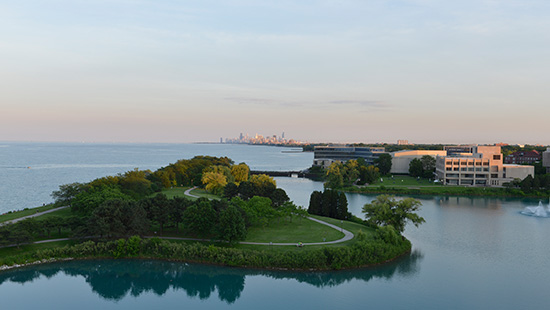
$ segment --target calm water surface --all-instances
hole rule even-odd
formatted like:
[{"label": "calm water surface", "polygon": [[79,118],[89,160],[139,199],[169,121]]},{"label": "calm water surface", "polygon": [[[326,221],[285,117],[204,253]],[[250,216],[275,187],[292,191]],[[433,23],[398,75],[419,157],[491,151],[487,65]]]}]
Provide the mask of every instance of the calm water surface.
[{"label": "calm water surface", "polygon": [[[81,309],[149,309],[154,308],[219,309],[223,308],[244,309],[506,309],[548,309],[550,300],[550,239],[550,220],[520,215],[524,207],[537,205],[539,200],[451,197],[418,197],[423,203],[421,214],[427,221],[420,227],[408,226],[404,234],[414,243],[411,255],[385,266],[339,272],[309,273],[274,272],[151,261],[91,261],[51,264],[0,273],[0,299],[2,309],[33,309],[38,308]],[[284,188],[297,204],[307,206],[310,192],[322,189],[322,184],[305,179],[277,178],[278,185]],[[362,205],[373,200],[374,196],[350,194],[348,198],[350,211],[360,217]],[[251,152],[261,149],[247,148]]]},{"label": "calm water surface", "polygon": [[284,153],[288,148],[226,144],[94,144],[72,143],[0,143],[0,213],[40,206],[44,203],[52,202],[51,193],[58,189],[59,185],[77,182],[88,182],[96,178],[123,173],[135,168],[155,170],[175,162],[180,159],[189,159],[197,155],[226,156],[238,163],[245,162],[254,170],[302,170],[311,166],[313,159],[313,153]]}]

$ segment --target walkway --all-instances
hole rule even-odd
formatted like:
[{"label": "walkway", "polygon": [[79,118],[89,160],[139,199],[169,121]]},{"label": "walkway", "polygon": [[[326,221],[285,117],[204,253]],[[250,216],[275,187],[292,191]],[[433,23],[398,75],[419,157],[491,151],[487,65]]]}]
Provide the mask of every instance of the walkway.
[{"label": "walkway", "polygon": [[195,198],[201,198],[201,197],[194,195],[190,193],[191,191],[197,188],[197,186],[196,186],[194,187],[193,187],[189,189],[184,192],[184,195]]},{"label": "walkway", "polygon": [[[344,233],[344,237],[340,239],[332,241],[321,242],[311,243],[302,243],[302,245],[323,245],[340,243],[348,241],[354,238],[354,234],[349,231],[337,226],[311,217],[307,217],[307,219],[314,221],[340,231]],[[280,246],[297,245],[298,242],[290,243],[271,243],[249,242],[239,242],[240,244],[257,245],[275,245]],[[186,240],[207,241],[211,241],[211,240],[183,238],[169,237],[171,238],[163,238],[165,239]],[[193,188],[186,190],[184,194],[191,197],[199,198],[200,197],[193,195],[189,193],[198,187],[193,187]]]},{"label": "walkway", "polygon": [[[351,232],[335,225],[326,222],[312,217],[307,217],[307,219],[314,221],[340,231],[344,233],[344,237],[340,239],[332,241],[320,242],[306,243],[302,243],[303,246],[336,244],[348,241],[354,238],[354,234]],[[172,237],[145,236],[145,238],[150,238],[157,237],[161,239],[172,240],[199,241],[212,242],[225,242],[220,240],[204,239],[194,238]],[[251,242],[245,242],[243,241],[238,244],[255,245],[264,245],[271,246],[269,245],[280,246],[296,246],[299,242],[289,243],[273,243]],[[18,219],[12,221],[18,221],[23,219],[37,216],[52,212],[66,208],[68,207],[66,206],[38,213]],[[59,239],[52,239],[33,242],[32,244],[36,244],[53,242],[70,240],[70,238],[63,238]],[[185,195],[196,198],[200,198],[200,197],[190,194],[190,190],[191,191],[197,187],[193,187],[185,191]],[[12,246],[16,245],[10,245],[8,246],[4,246],[0,248]],[[0,227],[2,224],[0,222]]]},{"label": "walkway", "polygon": [[37,213],[19,218],[4,222],[0,223],[0,227],[1,226],[9,224],[13,224],[26,219],[40,216],[46,214],[64,209],[70,207],[68,206],[62,206],[64,207],[60,207]]}]

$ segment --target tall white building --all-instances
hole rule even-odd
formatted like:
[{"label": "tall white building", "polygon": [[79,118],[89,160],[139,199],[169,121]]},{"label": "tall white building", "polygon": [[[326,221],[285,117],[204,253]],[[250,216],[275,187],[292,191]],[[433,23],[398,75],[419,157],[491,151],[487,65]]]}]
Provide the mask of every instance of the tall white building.
[{"label": "tall white building", "polygon": [[503,164],[503,157],[500,146],[481,146],[474,145],[470,146],[446,146],[447,156],[438,156],[436,160],[436,173],[440,182],[447,185],[493,186],[501,186],[505,183],[510,182],[517,178],[522,180],[529,175],[534,176],[534,166],[520,165],[509,165]]}]

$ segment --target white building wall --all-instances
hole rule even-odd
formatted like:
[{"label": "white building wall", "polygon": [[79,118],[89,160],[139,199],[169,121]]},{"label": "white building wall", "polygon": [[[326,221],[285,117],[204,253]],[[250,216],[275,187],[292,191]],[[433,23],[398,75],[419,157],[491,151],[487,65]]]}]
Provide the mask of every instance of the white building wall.
[{"label": "white building wall", "polygon": [[414,158],[419,159],[426,155],[432,156],[435,158],[438,156],[446,156],[447,152],[445,151],[423,150],[404,150],[406,151],[401,151],[390,153],[392,157],[392,165],[390,173],[395,174],[409,174],[409,167],[410,163]]}]

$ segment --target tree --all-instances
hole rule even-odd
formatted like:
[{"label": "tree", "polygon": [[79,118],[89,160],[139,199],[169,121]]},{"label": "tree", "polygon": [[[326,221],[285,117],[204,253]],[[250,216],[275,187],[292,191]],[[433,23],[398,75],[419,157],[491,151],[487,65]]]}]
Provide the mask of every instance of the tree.
[{"label": "tree", "polygon": [[422,177],[427,178],[433,178],[436,167],[436,160],[433,156],[427,155],[423,155],[420,160],[422,164],[422,169],[423,169],[422,173]]},{"label": "tree", "polygon": [[224,187],[228,184],[227,179],[227,178],[224,174],[217,172],[205,172],[202,176],[202,183],[206,185],[205,186],[206,190],[218,195],[222,194],[223,192]]},{"label": "tree", "polygon": [[256,224],[260,226],[264,227],[268,225],[270,219],[274,217],[276,213],[272,206],[272,201],[266,197],[254,196],[243,205],[243,210],[245,211],[248,218],[252,224]]},{"label": "tree", "polygon": [[274,190],[269,198],[272,200],[272,203],[274,207],[279,207],[290,200],[290,199],[287,194],[283,189],[279,188],[278,188]]},{"label": "tree", "polygon": [[308,209],[308,213],[316,215],[321,215],[322,205],[322,201],[323,197],[322,196],[322,192],[318,191],[314,191],[310,196],[310,200]]},{"label": "tree", "polygon": [[179,231],[179,224],[183,222],[183,218],[185,210],[191,205],[192,205],[192,201],[186,198],[182,197],[175,197],[171,200],[173,205],[171,209],[170,217],[170,221],[173,222],[176,228],[176,233],[180,232]]},{"label": "tree", "polygon": [[233,176],[237,185],[244,181],[248,181],[249,177],[250,170],[248,166],[244,163],[240,163],[240,164],[232,166],[231,169],[231,173]]},{"label": "tree", "polygon": [[239,192],[239,188],[237,184],[235,183],[228,183],[224,188],[223,193],[223,197],[228,199],[232,199],[234,197],[238,196]]},{"label": "tree", "polygon": [[271,177],[267,175],[263,174],[258,174],[260,175],[253,175],[250,177],[250,181],[255,187],[255,195],[265,197],[270,197],[273,192],[276,188],[276,181]]},{"label": "tree", "polygon": [[151,171],[140,171],[137,167],[133,170],[127,172],[118,178],[120,179],[119,183],[124,192],[134,197],[143,197],[148,195],[153,192],[151,188],[152,182],[146,178],[147,174]]},{"label": "tree", "polygon": [[55,199],[56,203],[65,204],[70,204],[72,200],[76,197],[76,195],[84,191],[85,185],[80,183],[72,183],[70,184],[60,185],[58,191],[56,191],[52,192],[51,196]]},{"label": "tree", "polygon": [[101,186],[99,187],[94,187],[87,191],[79,193],[72,201],[71,210],[82,215],[90,215],[93,211],[96,208],[100,205],[109,200],[115,199],[126,200],[130,200],[131,198],[123,193],[120,188],[116,187]]},{"label": "tree", "polygon": [[328,189],[321,192],[315,191],[311,194],[310,198],[310,202],[309,206],[308,211],[311,214],[319,215],[333,218],[342,219],[348,219],[347,199],[344,193],[339,192],[335,190]]},{"label": "tree", "polygon": [[242,240],[246,237],[246,233],[247,233],[244,219],[240,211],[234,205],[230,205],[220,213],[219,225],[218,226],[220,237],[223,240],[225,240],[231,243],[237,240]]},{"label": "tree", "polygon": [[384,153],[379,156],[375,161],[375,162],[377,166],[380,170],[381,175],[386,175],[390,173],[392,165],[392,158],[390,154]]},{"label": "tree", "polygon": [[99,235],[100,237],[109,236],[121,236],[125,234],[125,228],[122,222],[122,209],[120,208],[121,200],[111,200],[102,204],[93,210],[92,214],[88,222],[88,232],[93,235]]},{"label": "tree", "polygon": [[364,185],[362,184],[368,183],[372,183],[378,179],[380,178],[380,173],[378,168],[372,165],[368,166],[360,166],[359,171],[360,180],[359,184]]},{"label": "tree", "polygon": [[357,161],[358,160],[348,160],[343,166],[343,176],[344,182],[346,185],[350,185],[354,183],[359,177],[359,165]]},{"label": "tree", "polygon": [[340,188],[344,185],[343,179],[343,175],[341,169],[342,164],[339,162],[333,162],[329,167],[326,173],[326,177],[327,181],[324,183],[324,187],[327,188]]},{"label": "tree", "polygon": [[148,199],[144,207],[150,220],[155,222],[159,224],[160,228],[160,235],[162,235],[164,231],[164,225],[168,223],[170,220],[172,212],[173,203],[168,199],[166,195],[162,194],[158,194],[152,198]]},{"label": "tree", "polygon": [[239,184],[238,191],[239,191],[239,195],[242,199],[247,200],[251,198],[255,195],[256,191],[256,187],[255,186],[252,182],[248,181],[244,181]]},{"label": "tree", "polygon": [[225,176],[227,184],[228,183],[234,183],[235,179],[231,172],[231,170],[229,167],[222,165],[212,165],[214,166],[207,167],[203,172],[203,177],[206,172],[212,172],[221,174]]},{"label": "tree", "polygon": [[409,167],[409,172],[410,176],[415,177],[421,177],[423,174],[423,165],[420,159],[416,158],[415,158],[410,162]]},{"label": "tree", "polygon": [[365,217],[368,223],[378,226],[391,226],[401,233],[404,231],[406,223],[410,222],[417,226],[426,221],[415,212],[419,210],[422,202],[412,198],[407,198],[398,201],[393,196],[385,195],[380,195],[372,202],[364,205],[362,212],[365,213]]},{"label": "tree", "polygon": [[191,231],[201,236],[212,235],[215,226],[218,220],[218,216],[216,212],[213,208],[210,202],[206,199],[199,199],[192,205],[185,210],[183,220],[185,227],[188,231]]}]

